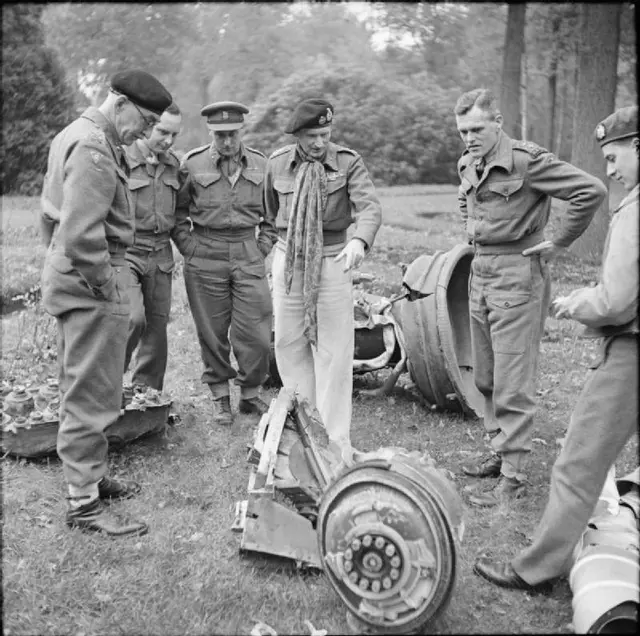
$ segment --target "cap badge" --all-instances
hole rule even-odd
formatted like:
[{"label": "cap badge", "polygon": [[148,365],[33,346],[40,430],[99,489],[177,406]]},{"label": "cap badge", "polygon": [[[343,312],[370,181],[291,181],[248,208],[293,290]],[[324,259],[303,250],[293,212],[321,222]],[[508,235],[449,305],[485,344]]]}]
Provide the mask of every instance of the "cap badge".
[{"label": "cap badge", "polygon": [[332,112],[330,108],[327,108],[326,120],[327,122],[331,122],[332,118]]},{"label": "cap badge", "polygon": [[605,126],[601,123],[599,124],[598,124],[595,131],[596,139],[599,141],[605,138],[606,132]]},{"label": "cap badge", "polygon": [[222,119],[225,120],[229,119],[229,113],[226,111],[222,111]]},{"label": "cap badge", "polygon": [[320,116],[318,122],[320,123],[318,124],[325,125],[323,124],[327,123],[327,119],[324,116]]}]

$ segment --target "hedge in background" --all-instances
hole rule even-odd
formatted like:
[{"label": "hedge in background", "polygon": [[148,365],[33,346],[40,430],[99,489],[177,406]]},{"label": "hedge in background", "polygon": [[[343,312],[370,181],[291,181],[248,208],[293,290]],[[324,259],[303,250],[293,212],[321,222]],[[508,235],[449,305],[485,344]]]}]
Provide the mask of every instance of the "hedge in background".
[{"label": "hedge in background", "polygon": [[53,52],[45,46],[42,27],[40,19],[44,6],[28,4],[5,4],[2,9],[2,141],[0,145],[1,185],[1,194],[12,193],[28,195],[39,194],[46,169],[48,151],[52,138],[74,118],[74,97],[65,81],[64,73]]},{"label": "hedge in background", "polygon": [[456,183],[456,162],[463,148],[456,130],[453,108],[458,93],[440,88],[424,72],[413,76],[411,84],[385,81],[375,73],[369,74],[357,68],[330,68],[319,60],[316,66],[290,76],[279,90],[252,108],[253,123],[245,137],[246,143],[257,147],[268,155],[276,149],[294,141],[294,137],[281,133],[295,105],[302,98],[322,96],[333,103],[335,110],[334,129],[331,140],[355,150],[361,154],[375,182],[381,185],[401,185],[417,183]]}]

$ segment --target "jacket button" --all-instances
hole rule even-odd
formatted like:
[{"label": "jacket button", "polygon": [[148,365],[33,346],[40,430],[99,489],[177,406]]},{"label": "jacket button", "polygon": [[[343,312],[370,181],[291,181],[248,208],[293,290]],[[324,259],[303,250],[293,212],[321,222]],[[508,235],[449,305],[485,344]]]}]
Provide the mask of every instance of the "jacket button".
[{"label": "jacket button", "polygon": [[508,308],[512,305],[507,301],[506,300],[504,304],[505,308]]}]

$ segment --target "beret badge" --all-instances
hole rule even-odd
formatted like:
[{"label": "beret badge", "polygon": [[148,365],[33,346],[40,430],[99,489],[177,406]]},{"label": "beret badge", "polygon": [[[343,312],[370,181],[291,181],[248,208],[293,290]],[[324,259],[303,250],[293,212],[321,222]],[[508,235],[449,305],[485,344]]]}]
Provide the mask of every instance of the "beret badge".
[{"label": "beret badge", "polygon": [[331,122],[333,117],[332,112],[330,108],[327,108],[326,120],[327,122]]},{"label": "beret badge", "polygon": [[606,132],[605,126],[601,123],[597,125],[595,132],[596,139],[599,141],[605,138]]}]

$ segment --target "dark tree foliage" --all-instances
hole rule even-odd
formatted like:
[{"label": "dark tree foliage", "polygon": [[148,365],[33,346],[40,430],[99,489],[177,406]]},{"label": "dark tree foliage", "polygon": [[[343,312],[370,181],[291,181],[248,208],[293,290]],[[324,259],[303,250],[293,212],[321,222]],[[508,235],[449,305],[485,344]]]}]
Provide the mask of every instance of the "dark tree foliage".
[{"label": "dark tree foliage", "polygon": [[348,67],[313,67],[292,75],[283,83],[281,88],[253,108],[254,123],[245,136],[246,144],[260,149],[267,154],[284,145],[295,142],[295,138],[282,132],[296,103],[304,98],[321,96],[331,101],[335,109],[334,129],[331,140],[351,148],[361,154],[375,182],[380,185],[400,185],[416,183],[456,183],[456,163],[461,151],[461,145],[457,134],[452,107],[456,97],[450,92],[439,87],[431,81],[427,73],[414,75],[411,84],[385,80],[374,74],[368,75]]},{"label": "dark tree foliage", "polygon": [[74,97],[65,82],[64,72],[51,49],[45,47],[40,17],[45,6],[32,4],[5,4],[2,8],[2,142],[0,146],[2,173],[2,193],[13,193],[31,195],[39,193],[46,168],[49,145],[54,136],[74,118]]}]

